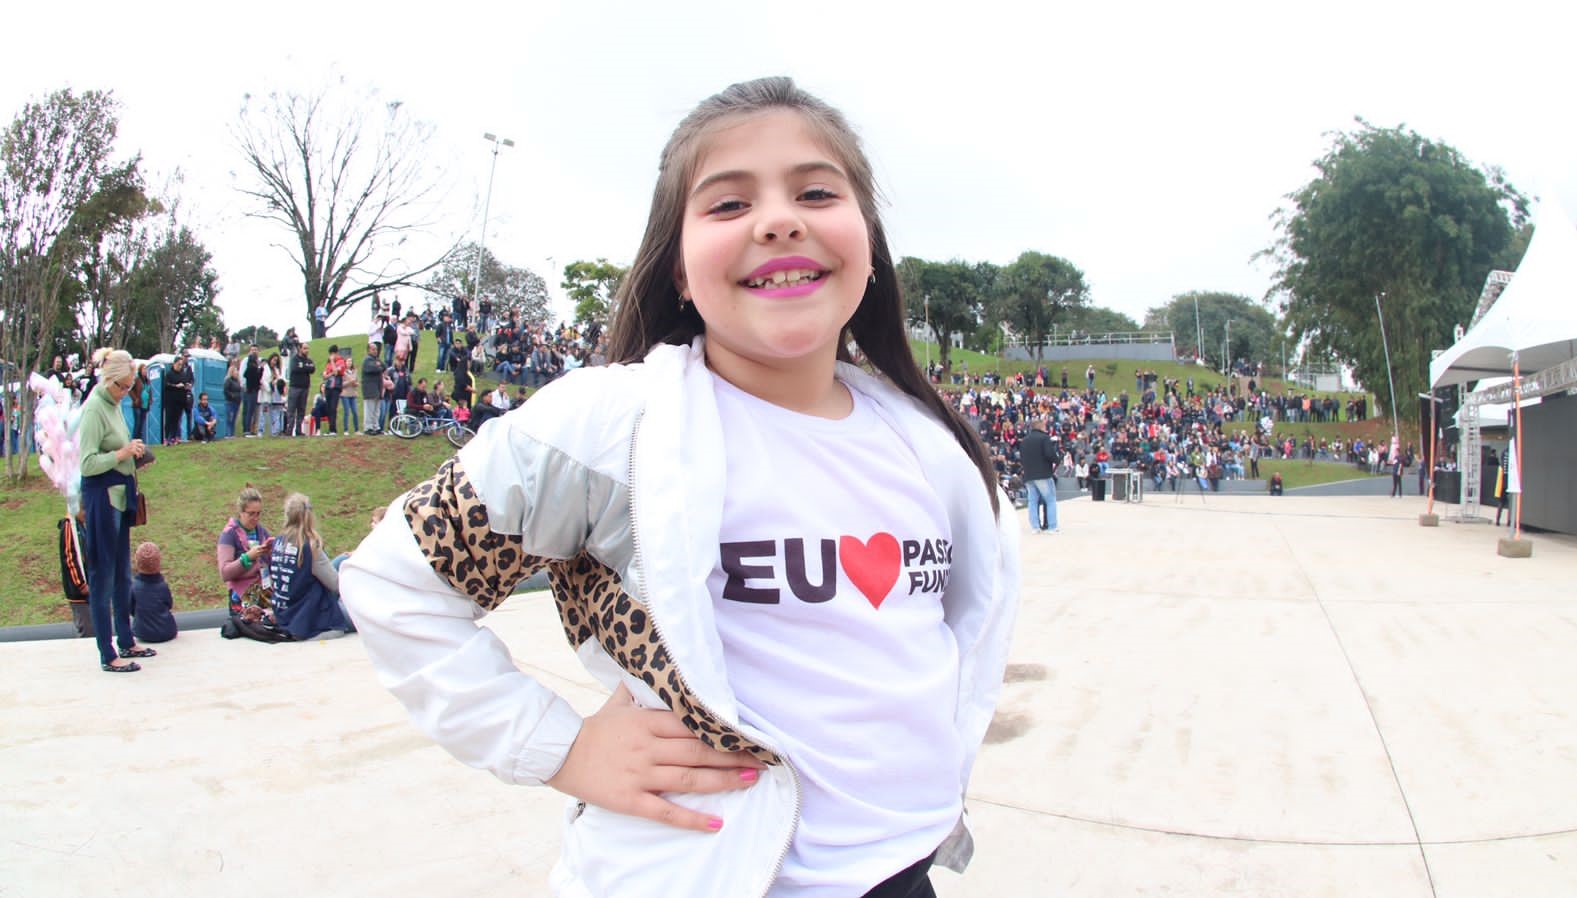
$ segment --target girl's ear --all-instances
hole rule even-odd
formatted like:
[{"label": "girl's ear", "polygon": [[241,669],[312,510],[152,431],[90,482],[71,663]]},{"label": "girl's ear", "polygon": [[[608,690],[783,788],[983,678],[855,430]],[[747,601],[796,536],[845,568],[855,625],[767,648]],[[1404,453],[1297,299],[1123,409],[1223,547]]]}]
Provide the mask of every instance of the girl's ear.
[{"label": "girl's ear", "polygon": [[673,275],[674,284],[677,292],[681,298],[687,297],[687,279],[683,269],[682,260],[675,264]]}]

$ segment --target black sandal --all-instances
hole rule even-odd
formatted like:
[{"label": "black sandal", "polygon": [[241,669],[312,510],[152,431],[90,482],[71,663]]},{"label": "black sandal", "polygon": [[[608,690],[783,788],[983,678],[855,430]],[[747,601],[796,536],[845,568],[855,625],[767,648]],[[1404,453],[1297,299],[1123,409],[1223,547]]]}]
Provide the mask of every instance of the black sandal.
[{"label": "black sandal", "polygon": [[154,649],[144,647],[139,649],[123,649],[119,650],[119,657],[123,659],[156,657],[157,653]]},{"label": "black sandal", "polygon": [[126,673],[140,671],[141,669],[140,665],[134,662],[128,664],[119,666],[107,663],[102,664],[102,670],[106,672],[117,673]]}]

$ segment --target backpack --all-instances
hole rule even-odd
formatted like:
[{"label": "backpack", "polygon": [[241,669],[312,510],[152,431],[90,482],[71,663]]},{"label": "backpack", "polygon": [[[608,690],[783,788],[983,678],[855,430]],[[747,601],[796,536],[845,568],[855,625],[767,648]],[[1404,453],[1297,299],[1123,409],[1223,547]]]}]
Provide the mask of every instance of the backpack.
[{"label": "backpack", "polygon": [[250,621],[238,615],[232,615],[221,627],[219,631],[222,638],[229,639],[246,638],[265,643],[276,643],[294,641],[294,637],[287,631],[279,627],[266,617],[255,621]]},{"label": "backpack", "polygon": [[89,593],[87,576],[82,551],[82,536],[73,519],[67,516],[56,524],[59,531],[59,550],[63,593],[68,602],[75,604],[87,604]]}]

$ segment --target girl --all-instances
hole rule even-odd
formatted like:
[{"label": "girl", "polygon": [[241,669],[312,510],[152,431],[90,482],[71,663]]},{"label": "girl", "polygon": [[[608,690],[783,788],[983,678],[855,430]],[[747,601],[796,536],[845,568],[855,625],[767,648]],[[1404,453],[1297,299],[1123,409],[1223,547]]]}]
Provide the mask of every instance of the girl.
[{"label": "girl", "polygon": [[338,573],[325,550],[310,502],[302,493],[291,493],[284,501],[285,524],[269,544],[268,565],[275,623],[298,640],[338,637],[354,630],[340,601]]},{"label": "girl", "polygon": [[284,377],[283,362],[280,354],[274,353],[268,358],[264,386],[268,394],[269,419],[271,423],[272,435],[277,436],[284,432],[284,417],[287,395],[287,384]]},{"label": "girl", "polygon": [[[546,784],[572,797],[561,857],[550,878],[557,895],[928,896],[932,861],[960,871],[971,853],[961,802],[1000,688],[1017,591],[1017,522],[1004,514],[988,455],[965,423],[926,383],[906,343],[903,306],[867,160],[842,115],[781,78],[738,84],[705,101],[680,124],[663,153],[647,231],[618,299],[608,368],[580,368],[486,428],[424,484],[401,498],[343,568],[345,594],[377,671],[425,731],[462,760],[516,784]],[[582,662],[614,694],[587,719],[515,666],[508,648],[474,620],[546,567],[564,627]],[[846,363],[856,345],[878,373]]]}]

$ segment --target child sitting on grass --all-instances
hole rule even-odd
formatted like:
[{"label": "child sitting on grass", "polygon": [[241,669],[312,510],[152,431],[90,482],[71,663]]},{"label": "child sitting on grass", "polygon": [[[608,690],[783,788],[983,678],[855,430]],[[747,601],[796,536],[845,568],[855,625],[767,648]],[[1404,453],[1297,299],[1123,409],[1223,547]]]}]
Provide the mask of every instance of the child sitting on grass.
[{"label": "child sitting on grass", "polygon": [[173,599],[168,585],[161,573],[162,559],[160,549],[153,542],[142,542],[133,555],[134,575],[132,589],[133,634],[139,642],[156,643],[174,640],[179,628],[173,616]]}]

